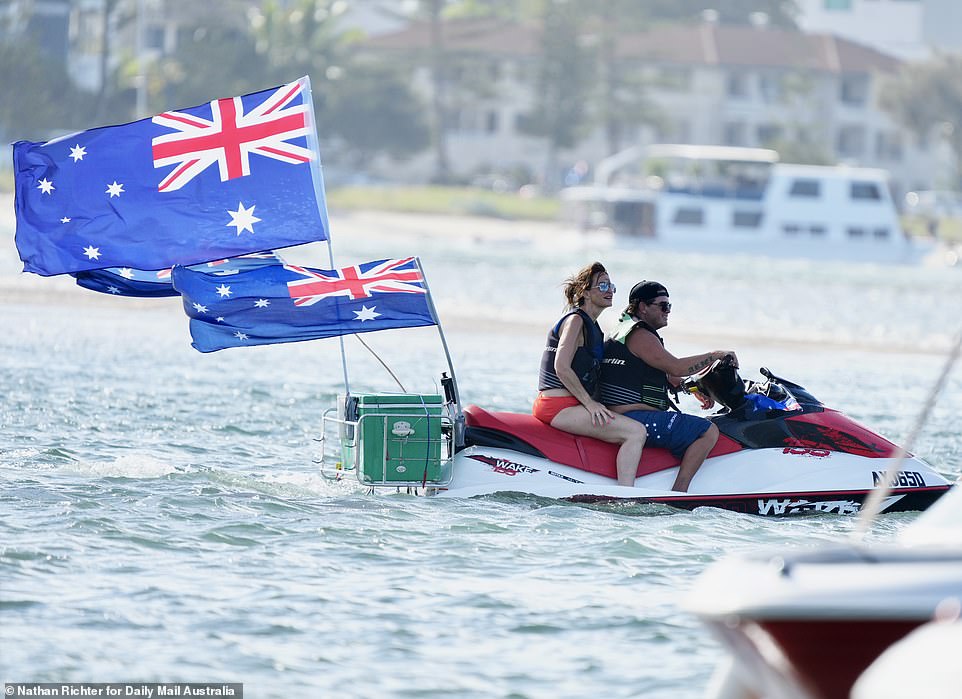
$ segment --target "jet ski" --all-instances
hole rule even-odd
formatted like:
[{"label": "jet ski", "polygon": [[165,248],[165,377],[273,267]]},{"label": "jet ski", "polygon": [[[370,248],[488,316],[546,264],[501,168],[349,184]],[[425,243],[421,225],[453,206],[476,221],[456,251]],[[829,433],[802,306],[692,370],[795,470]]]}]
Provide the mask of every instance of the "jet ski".
[{"label": "jet ski", "polygon": [[[765,381],[744,381],[730,361],[720,359],[702,374],[687,382],[686,389],[708,395],[723,408],[710,418],[721,432],[717,443],[697,473],[687,494],[671,491],[680,460],[663,448],[645,447],[633,488],[616,484],[615,459],[618,446],[553,429],[530,415],[488,411],[475,405],[465,408],[465,448],[455,453],[451,481],[438,494],[464,497],[511,491],[580,502],[629,501],[660,503],[686,509],[708,506],[755,514],[780,516],[816,512],[855,514],[869,493],[883,481],[888,467],[903,456],[900,447],[840,412],[826,407],[802,386],[761,368]],[[906,453],[882,511],[924,510],[949,489],[951,484],[920,458]]]},{"label": "jet ski", "polygon": [[336,466],[321,471],[340,475],[355,469],[361,483],[372,486],[407,486],[438,497],[472,497],[503,493],[520,493],[581,503],[627,502],[661,504],[688,510],[706,506],[766,516],[784,516],[814,513],[856,514],[869,494],[885,480],[888,469],[898,464],[881,512],[924,510],[951,488],[950,482],[919,458],[837,410],[825,406],[804,387],[761,368],[762,381],[743,380],[728,359],[716,361],[701,374],[688,380],[683,389],[709,395],[721,408],[709,418],[721,431],[718,441],[684,493],[671,490],[681,460],[665,449],[645,446],[633,486],[617,485],[615,461],[618,446],[556,430],[528,414],[489,411],[473,404],[455,412],[448,381],[441,379],[447,397],[400,394],[348,397],[338,419],[326,415],[326,422],[339,424],[342,449]]}]

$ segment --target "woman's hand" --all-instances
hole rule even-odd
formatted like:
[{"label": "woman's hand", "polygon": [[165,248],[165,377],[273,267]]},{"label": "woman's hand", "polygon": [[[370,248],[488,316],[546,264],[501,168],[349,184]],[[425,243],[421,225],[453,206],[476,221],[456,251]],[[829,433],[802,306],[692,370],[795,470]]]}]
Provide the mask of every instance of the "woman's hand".
[{"label": "woman's hand", "polygon": [[591,400],[584,406],[591,416],[592,423],[598,425],[605,425],[614,419],[614,414],[606,407],[597,401]]}]

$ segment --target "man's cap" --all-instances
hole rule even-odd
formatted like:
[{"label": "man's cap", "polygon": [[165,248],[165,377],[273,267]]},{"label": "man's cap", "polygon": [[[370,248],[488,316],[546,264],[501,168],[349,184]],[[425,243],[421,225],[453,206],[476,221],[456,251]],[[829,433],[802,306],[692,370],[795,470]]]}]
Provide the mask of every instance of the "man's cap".
[{"label": "man's cap", "polygon": [[649,303],[659,296],[669,296],[667,289],[659,282],[643,280],[633,286],[629,294],[629,303],[638,300]]}]

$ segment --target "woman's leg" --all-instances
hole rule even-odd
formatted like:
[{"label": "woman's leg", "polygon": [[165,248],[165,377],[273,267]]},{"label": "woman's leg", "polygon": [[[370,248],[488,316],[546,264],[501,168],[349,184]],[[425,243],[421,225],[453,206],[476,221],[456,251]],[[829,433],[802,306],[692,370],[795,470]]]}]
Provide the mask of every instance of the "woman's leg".
[{"label": "woman's leg", "polygon": [[590,414],[582,405],[566,408],[559,412],[551,422],[551,426],[560,430],[579,435],[597,438],[610,443],[621,444],[616,459],[617,480],[619,485],[632,486],[635,482],[638,466],[647,436],[647,431],[641,423],[618,414],[614,414],[614,419],[602,425],[592,423]]}]

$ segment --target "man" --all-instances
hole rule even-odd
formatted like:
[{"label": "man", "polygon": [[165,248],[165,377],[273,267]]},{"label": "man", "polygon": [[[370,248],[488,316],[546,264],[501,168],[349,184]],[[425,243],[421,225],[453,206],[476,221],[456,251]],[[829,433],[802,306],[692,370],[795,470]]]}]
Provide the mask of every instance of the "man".
[{"label": "man", "polygon": [[[644,424],[648,433],[647,446],[665,447],[682,460],[672,490],[686,492],[693,477],[717,441],[719,432],[716,426],[707,419],[678,412],[669,412],[668,387],[677,387],[683,379],[708,367],[716,360],[730,354],[737,367],[737,359],[733,352],[717,350],[687,357],[678,358],[667,351],[657,331],[667,325],[671,306],[667,289],[657,281],[641,281],[631,289],[628,304],[612,336],[606,343],[601,372],[600,400],[613,411],[626,415]],[[714,405],[710,399],[699,396],[704,409]]]}]

